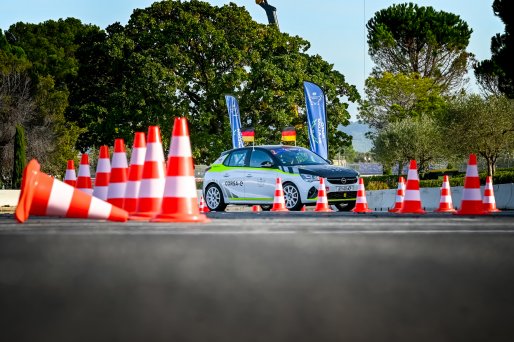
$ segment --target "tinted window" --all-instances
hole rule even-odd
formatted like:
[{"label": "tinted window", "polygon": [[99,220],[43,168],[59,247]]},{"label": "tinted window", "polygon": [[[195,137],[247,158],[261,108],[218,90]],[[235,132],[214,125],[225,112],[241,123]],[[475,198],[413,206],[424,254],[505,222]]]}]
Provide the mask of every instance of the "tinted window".
[{"label": "tinted window", "polygon": [[231,153],[224,163],[224,165],[234,167],[240,167],[245,166],[245,161],[248,150],[236,150]]},{"label": "tinted window", "polygon": [[304,148],[298,147],[294,147],[282,148],[284,147],[270,150],[271,153],[277,158],[278,158],[282,165],[286,166],[299,165],[323,165],[328,164],[327,161],[311,151]]},{"label": "tinted window", "polygon": [[252,152],[252,153],[250,161],[250,167],[261,167],[262,163],[266,161],[269,162],[273,163],[273,161],[270,155],[266,152],[262,150],[257,149],[253,151]]}]

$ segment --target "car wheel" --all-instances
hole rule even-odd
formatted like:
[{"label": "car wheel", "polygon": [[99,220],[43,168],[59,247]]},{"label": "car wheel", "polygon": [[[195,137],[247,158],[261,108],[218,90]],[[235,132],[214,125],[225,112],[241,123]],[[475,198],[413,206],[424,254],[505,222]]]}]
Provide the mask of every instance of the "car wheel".
[{"label": "car wheel", "polygon": [[355,206],[356,202],[346,202],[344,203],[340,203],[334,204],[338,211],[351,211]]},{"label": "car wheel", "polygon": [[283,186],[284,197],[285,201],[286,208],[293,211],[297,211],[301,209],[302,205],[300,194],[296,186],[292,183],[285,183]]},{"label": "car wheel", "polygon": [[225,204],[221,190],[218,185],[214,184],[211,184],[207,186],[205,193],[205,202],[210,211],[224,211],[226,208],[227,204]]},{"label": "car wheel", "polygon": [[261,209],[264,211],[270,211],[272,207],[272,205],[260,205]]}]

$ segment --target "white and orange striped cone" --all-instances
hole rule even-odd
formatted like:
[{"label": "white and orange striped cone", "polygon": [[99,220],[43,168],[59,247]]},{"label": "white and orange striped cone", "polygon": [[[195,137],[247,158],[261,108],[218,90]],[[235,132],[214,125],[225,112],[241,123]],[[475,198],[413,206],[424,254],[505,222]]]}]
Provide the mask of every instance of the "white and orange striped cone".
[{"label": "white and orange striped cone", "polygon": [[171,141],[165,185],[161,212],[151,222],[209,222],[206,216],[199,211],[194,170],[188,126],[186,118],[175,118]]},{"label": "white and orange striped cone", "polygon": [[119,138],[115,139],[114,150],[111,165],[111,172],[108,189],[107,198],[107,202],[108,202],[120,208],[123,208],[125,193],[128,177],[128,166],[125,147],[123,139]]},{"label": "white and orange striped cone", "polygon": [[455,209],[453,207],[450,186],[449,182],[449,178],[446,174],[443,177],[443,183],[441,189],[439,208],[434,211],[437,212],[455,212]]},{"label": "white and orange striped cone", "polygon": [[260,205],[253,205],[252,208],[252,212],[259,212],[263,210],[261,208]]},{"label": "white and orange striped cone", "polygon": [[90,195],[93,193],[91,175],[90,177],[90,172],[89,157],[87,153],[82,153],[81,159],[78,171],[78,176],[76,186],[76,188]]},{"label": "white and orange striped cone", "polygon": [[150,126],[148,129],[145,159],[142,178],[140,186],[136,212],[128,217],[131,220],[149,220],[158,214],[161,210],[165,185],[164,164],[164,154],[159,126]]},{"label": "white and orange striped cone", "polygon": [[465,181],[462,196],[461,204],[459,210],[454,214],[461,215],[483,215],[488,214],[483,207],[481,191],[480,186],[480,181],[478,173],[477,160],[475,154],[470,154],[468,163],[466,171]]},{"label": "white and orange striped cone", "polygon": [[40,166],[38,162],[33,159],[27,165],[23,172],[22,187],[17,207],[15,213],[16,220],[21,223],[25,222],[31,214],[38,216],[54,216],[70,218],[78,218],[107,220],[125,222],[128,216],[127,212],[60,181],[40,171]]},{"label": "white and orange striped cone", "polygon": [[210,212],[209,208],[205,205],[204,199],[202,195],[200,198],[199,207],[199,212],[202,213],[206,213]]},{"label": "white and orange striped cone", "polygon": [[93,192],[93,196],[103,200],[107,200],[108,188],[111,170],[111,166],[109,156],[109,149],[107,145],[104,145],[100,147],[98,162],[96,170],[95,181],[95,186]]},{"label": "white and orange striped cone", "polygon": [[408,173],[406,186],[405,195],[402,207],[397,213],[405,213],[426,214],[422,207],[419,184],[419,179],[417,169],[417,165],[416,160],[411,160]]},{"label": "white and orange striped cone", "polygon": [[368,207],[363,179],[364,178],[359,178],[357,197],[355,207],[350,211],[357,213],[366,213],[374,211],[368,208]]},{"label": "white and orange striped cone", "polygon": [[302,212],[306,212],[306,205],[304,204],[301,209],[300,211]]},{"label": "white and orange striped cone", "polygon": [[126,185],[125,196],[123,207],[126,210],[131,214],[135,213],[137,209],[137,203],[143,172],[146,150],[145,132],[136,132],[135,134],[132,151],[128,173],[128,180]]},{"label": "white and orange striped cone", "polygon": [[387,211],[392,212],[394,213],[399,211],[402,207],[404,199],[405,193],[405,181],[404,177],[399,177],[397,190],[395,200],[395,206]]},{"label": "white and orange striped cone", "polygon": [[274,200],[273,205],[270,211],[277,212],[282,212],[289,211],[286,206],[285,203],[284,194],[282,185],[281,178],[276,178],[276,184],[274,196]]},{"label": "white and orange striped cone", "polygon": [[63,182],[73,187],[75,187],[77,182],[77,179],[74,164],[74,160],[68,160],[67,162],[67,166],[65,176]]},{"label": "white and orange striped cone", "polygon": [[497,209],[496,204],[493,187],[492,178],[491,176],[487,176],[484,190],[483,203],[483,208],[485,211],[490,213],[495,212],[501,212],[499,211],[501,210]]},{"label": "white and orange striped cone", "polygon": [[333,210],[329,208],[327,196],[326,189],[324,179],[323,177],[319,177],[318,197],[317,199],[316,206],[314,211],[319,212],[330,212]]}]

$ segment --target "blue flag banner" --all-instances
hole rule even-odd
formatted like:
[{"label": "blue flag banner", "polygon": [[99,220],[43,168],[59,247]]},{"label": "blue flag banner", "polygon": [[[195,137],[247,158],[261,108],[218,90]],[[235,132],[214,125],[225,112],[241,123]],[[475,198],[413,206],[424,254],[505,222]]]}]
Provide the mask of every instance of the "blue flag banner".
[{"label": "blue flag banner", "polygon": [[244,144],[242,139],[241,130],[240,113],[237,99],[231,95],[225,95],[226,103],[228,111],[230,122],[232,134],[232,140],[233,148],[237,148],[244,147]]},{"label": "blue flag banner", "polygon": [[326,110],[326,102],[323,90],[316,84],[309,82],[304,82],[304,90],[306,105],[308,129],[310,145],[310,149],[322,157],[328,160],[328,146],[327,133]]}]

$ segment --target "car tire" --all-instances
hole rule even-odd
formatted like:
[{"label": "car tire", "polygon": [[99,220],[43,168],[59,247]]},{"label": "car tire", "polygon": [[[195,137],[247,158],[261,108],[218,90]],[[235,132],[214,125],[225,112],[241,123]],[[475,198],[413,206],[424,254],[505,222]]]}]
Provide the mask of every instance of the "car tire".
[{"label": "car tire", "polygon": [[272,205],[265,204],[267,205],[260,205],[260,206],[263,212],[264,211],[270,211],[272,207]]},{"label": "car tire", "polygon": [[340,203],[334,204],[338,211],[351,211],[355,206],[356,202],[354,201],[355,202],[350,202]]},{"label": "car tire", "polygon": [[292,211],[298,211],[302,209],[303,203],[302,205],[300,194],[297,187],[293,183],[289,182],[288,182],[283,185],[283,188],[284,196],[286,207],[286,208]]},{"label": "car tire", "polygon": [[228,205],[224,201],[223,195],[220,188],[217,184],[213,184],[213,183],[208,185],[205,191],[204,198],[205,203],[207,207],[208,207],[210,211],[224,211]]}]

